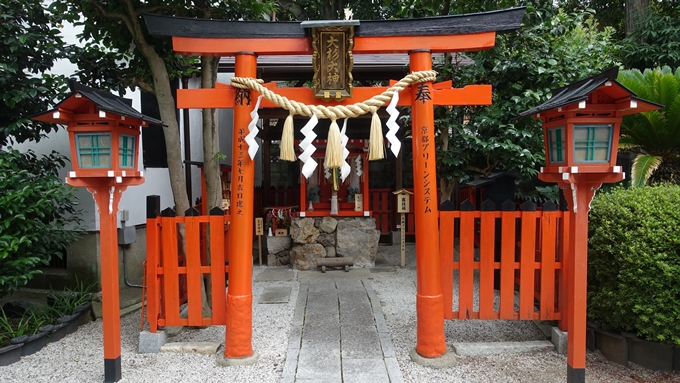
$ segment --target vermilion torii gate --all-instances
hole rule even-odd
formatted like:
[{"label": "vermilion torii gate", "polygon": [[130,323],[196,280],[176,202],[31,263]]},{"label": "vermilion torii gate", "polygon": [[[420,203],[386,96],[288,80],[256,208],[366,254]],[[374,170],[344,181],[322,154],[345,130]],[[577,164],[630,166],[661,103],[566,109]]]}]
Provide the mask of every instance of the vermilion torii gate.
[{"label": "vermilion torii gate", "polygon": [[[417,293],[417,337],[416,352],[424,358],[437,358],[446,355],[444,331],[443,299],[440,281],[438,218],[436,187],[435,139],[433,109],[434,105],[487,105],[491,103],[491,85],[470,85],[460,89],[452,89],[450,81],[436,84],[426,81],[401,91],[398,105],[412,107],[412,132],[416,233]],[[248,145],[244,145],[255,97],[243,97],[243,91],[224,84],[217,84],[215,89],[178,89],[177,108],[234,108],[232,163],[232,193],[229,289],[227,293],[227,319],[224,357],[231,359],[247,358],[254,355],[252,347],[252,262],[254,163],[248,153]],[[420,19],[355,22],[352,54],[409,53],[411,72],[432,70],[432,53],[460,52],[490,49],[495,45],[496,31],[518,29],[525,11],[524,7],[500,11]],[[172,36],[174,51],[187,55],[216,56],[236,56],[235,77],[256,78],[258,55],[313,55],[312,39],[299,22],[250,22],[176,18],[153,15],[144,15],[149,32],[154,35]],[[321,104],[325,106],[350,105],[385,92],[386,87],[355,87],[348,99],[318,102],[311,88],[276,88],[278,94],[305,104]],[[259,108],[280,108],[276,103],[263,99]]]}]

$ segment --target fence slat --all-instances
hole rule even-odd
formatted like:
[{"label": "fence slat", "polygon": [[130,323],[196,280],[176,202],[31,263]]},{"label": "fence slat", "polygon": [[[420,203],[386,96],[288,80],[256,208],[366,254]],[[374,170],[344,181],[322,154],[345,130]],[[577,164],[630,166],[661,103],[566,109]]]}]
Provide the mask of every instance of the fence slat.
[{"label": "fence slat", "polygon": [[160,279],[156,272],[159,265],[159,218],[147,218],[146,225],[146,266],[145,270],[146,276],[147,308],[147,318],[150,328],[150,332],[156,333],[158,326],[159,309],[160,301],[160,294],[159,287]]},{"label": "fence slat", "polygon": [[555,272],[556,250],[556,241],[557,235],[556,226],[557,214],[553,212],[544,212],[541,224],[542,241],[541,246],[541,285],[540,298],[540,320],[547,320],[554,316],[555,300]]},{"label": "fence slat", "polygon": [[178,261],[178,254],[177,221],[175,217],[161,217],[162,232],[162,250],[161,254],[162,258],[162,265],[164,269],[163,282],[163,290],[161,294],[163,298],[163,309],[162,314],[166,320],[166,325],[171,326],[175,326],[179,325],[179,292]]},{"label": "fence slat", "polygon": [[500,285],[500,319],[514,319],[514,275],[515,241],[515,212],[503,211],[501,214],[502,219],[501,228],[502,237],[501,238],[501,278]]},{"label": "fence slat", "polygon": [[573,219],[573,213],[570,211],[565,211],[563,214],[562,224],[558,235],[562,239],[561,244],[561,249],[560,260],[562,263],[562,268],[559,281],[559,310],[561,314],[561,318],[558,325],[560,329],[565,330],[568,328],[568,319],[570,316],[568,304],[567,288],[566,284],[569,279],[569,275],[570,269],[568,265],[567,257],[570,251],[568,233],[571,219]]},{"label": "fence slat", "polygon": [[225,305],[226,307],[226,285],[224,268],[225,262],[225,245],[224,241],[225,235],[225,217],[223,213],[222,215],[211,215],[209,225],[211,256],[211,263],[210,267],[212,279],[212,309],[213,325],[221,325],[226,324]]},{"label": "fence slat", "polygon": [[469,318],[469,313],[473,311],[474,283],[474,215],[466,212],[461,212],[460,227],[460,238],[461,242],[459,246],[460,251],[459,256],[460,265],[459,274],[459,305],[458,309],[459,315],[459,319],[465,319]]},{"label": "fence slat", "polygon": [[202,326],[202,309],[201,286],[202,275],[200,269],[201,264],[200,243],[200,224],[198,218],[186,216],[185,219],[186,243],[187,296],[188,302],[188,323],[192,326]]},{"label": "fence slat", "polygon": [[534,319],[534,273],[536,243],[536,213],[525,211],[521,213],[521,233],[520,256],[520,301],[519,318],[522,320],[529,320]]},{"label": "fence slat", "polygon": [[439,250],[441,267],[441,279],[443,296],[444,310],[444,319],[453,319],[453,311],[452,307],[453,293],[453,271],[454,249],[454,218],[452,213],[440,213],[440,238],[439,242],[440,246]]},{"label": "fence slat", "polygon": [[479,288],[480,292],[479,297],[479,319],[493,319],[494,315],[494,257],[495,235],[495,213],[483,211],[481,215],[480,234],[481,238],[480,243],[480,277]]}]

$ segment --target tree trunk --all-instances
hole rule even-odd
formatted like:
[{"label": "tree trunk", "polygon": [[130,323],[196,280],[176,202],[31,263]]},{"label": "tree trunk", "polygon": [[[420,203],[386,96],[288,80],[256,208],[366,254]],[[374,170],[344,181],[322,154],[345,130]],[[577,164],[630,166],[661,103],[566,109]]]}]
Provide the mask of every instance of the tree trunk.
[{"label": "tree trunk", "polygon": [[626,18],[626,36],[630,35],[633,30],[637,28],[642,18],[646,13],[649,6],[649,0],[625,0]]},{"label": "tree trunk", "polygon": [[[219,137],[217,114],[218,110],[204,108],[202,111],[202,127],[203,143],[204,165],[204,175],[206,191],[206,199],[203,203],[207,211],[215,207],[220,207],[222,198],[222,187],[220,174]],[[201,56],[201,69],[202,71],[201,82],[201,88],[214,88],[216,82],[219,59],[219,57]],[[212,285],[211,276],[209,273],[205,278],[205,286],[202,286],[203,310],[204,316],[211,316],[212,289],[204,287]],[[206,260],[208,265],[211,265],[211,259],[210,234],[206,231]]]},{"label": "tree trunk", "polygon": [[142,35],[140,43],[140,38],[135,38],[135,42],[147,61],[152,72],[154,84],[154,89],[158,104],[161,119],[164,124],[163,129],[167,153],[167,161],[171,187],[174,199],[176,214],[182,216],[190,206],[187,195],[181,153],[180,133],[176,115],[176,109],[175,100],[172,94],[166,66],[161,57],[156,54],[155,50],[144,41]]},{"label": "tree trunk", "polygon": [[[219,135],[217,119],[217,109],[202,109],[202,122],[204,165],[204,171],[206,186],[206,199],[203,203],[207,210],[212,208],[221,206],[222,195],[221,180],[220,176]],[[219,57],[202,56],[201,59],[201,71],[202,69],[201,84],[201,88],[213,88],[215,87]]]}]

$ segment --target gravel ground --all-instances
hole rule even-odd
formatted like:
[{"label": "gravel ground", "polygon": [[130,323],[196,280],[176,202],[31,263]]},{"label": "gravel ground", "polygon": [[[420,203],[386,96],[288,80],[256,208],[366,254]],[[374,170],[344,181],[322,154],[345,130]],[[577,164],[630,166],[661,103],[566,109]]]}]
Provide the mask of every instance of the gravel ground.
[{"label": "gravel ground", "polygon": [[[214,356],[169,353],[137,354],[140,311],[121,317],[122,382],[278,382],[285,362],[289,331],[299,288],[298,282],[254,282],[253,295],[253,349],[261,356],[257,365],[238,367],[217,367]],[[414,246],[407,247],[407,267],[393,272],[375,273],[372,285],[380,299],[405,382],[566,382],[566,357],[552,352],[469,357],[458,357],[458,366],[446,369],[437,370],[421,367],[410,360],[408,353],[415,345],[415,265]],[[0,368],[0,382],[103,382],[103,368],[102,321],[98,320],[81,327],[74,333],[57,342],[49,344],[38,353],[22,358],[20,362]],[[532,323],[515,321],[470,321],[446,321],[445,327],[447,343],[471,341],[514,341],[542,339],[542,335]],[[680,382],[680,373],[660,373],[634,366],[628,368],[609,362],[598,353],[588,352],[586,382]],[[224,328],[220,326],[203,329],[187,329],[168,341],[201,341],[224,342]],[[289,304],[257,304],[264,287],[275,286],[292,286]],[[399,247],[380,247],[379,251],[391,264],[399,264]],[[254,276],[267,268],[255,266]]]}]

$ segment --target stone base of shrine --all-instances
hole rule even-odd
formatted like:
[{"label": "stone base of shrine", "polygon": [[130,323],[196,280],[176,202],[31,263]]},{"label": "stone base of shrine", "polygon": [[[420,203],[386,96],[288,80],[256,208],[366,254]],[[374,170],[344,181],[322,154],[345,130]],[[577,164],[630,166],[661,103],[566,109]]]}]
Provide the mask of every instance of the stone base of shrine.
[{"label": "stone base of shrine", "polygon": [[270,266],[290,265],[293,269],[304,270],[312,270],[317,268],[317,259],[331,257],[354,257],[354,267],[374,267],[380,234],[375,225],[375,219],[371,217],[308,217],[306,218],[293,218],[290,228],[288,237],[267,237],[266,243],[267,263]]}]

